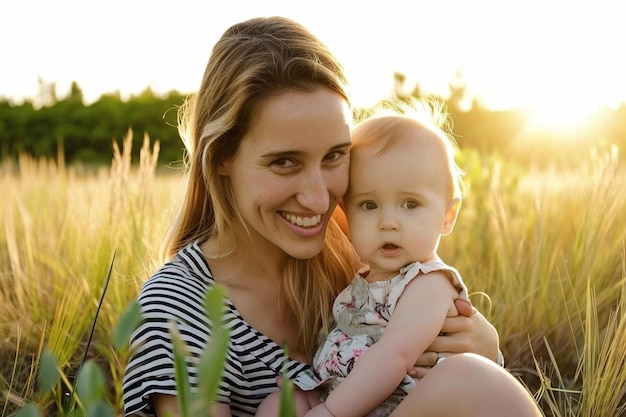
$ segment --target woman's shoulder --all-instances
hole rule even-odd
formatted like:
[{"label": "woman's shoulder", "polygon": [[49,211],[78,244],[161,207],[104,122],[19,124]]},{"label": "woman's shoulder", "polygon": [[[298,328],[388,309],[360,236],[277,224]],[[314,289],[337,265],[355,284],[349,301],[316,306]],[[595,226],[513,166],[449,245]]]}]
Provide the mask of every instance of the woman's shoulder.
[{"label": "woman's shoulder", "polygon": [[148,287],[157,283],[188,281],[198,283],[202,283],[205,285],[213,285],[214,281],[209,266],[200,249],[197,243],[194,242],[183,248],[176,254],[174,258],[163,265],[144,283],[144,287]]},{"label": "woman's shoulder", "polygon": [[170,300],[179,296],[190,301],[202,302],[206,293],[215,283],[208,265],[197,243],[193,243],[181,249],[173,259],[162,266],[143,284],[138,299],[140,304],[159,302]]}]

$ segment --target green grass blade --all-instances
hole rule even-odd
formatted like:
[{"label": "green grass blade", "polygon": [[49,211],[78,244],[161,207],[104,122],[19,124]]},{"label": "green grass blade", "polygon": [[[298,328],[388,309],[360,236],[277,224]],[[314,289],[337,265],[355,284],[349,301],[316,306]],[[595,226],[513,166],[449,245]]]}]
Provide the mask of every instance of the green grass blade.
[{"label": "green grass blade", "polygon": [[76,394],[84,409],[87,410],[91,409],[94,405],[102,400],[105,390],[105,379],[102,371],[95,362],[88,360],[83,366],[80,371],[76,383]]},{"label": "green grass blade", "polygon": [[[295,409],[294,386],[293,382],[287,377],[287,372],[286,362],[283,367],[282,374],[282,384],[280,398],[280,404],[279,413],[280,417],[291,417],[296,415]],[[288,355],[288,346],[286,345],[284,346],[285,356],[285,362],[287,361]]]},{"label": "green grass blade", "polygon": [[181,413],[181,417],[191,417],[189,410],[191,395],[188,370],[186,360],[188,353],[186,346],[180,335],[175,323],[173,323],[170,332],[172,336],[174,359],[177,392],[177,396]]},{"label": "green grass blade", "polygon": [[50,392],[60,379],[56,357],[47,349],[42,352],[40,361],[39,374],[39,388],[40,392],[46,394]]},{"label": "green grass blade", "polygon": [[280,398],[280,411],[279,415],[282,417],[291,417],[296,415],[295,409],[294,386],[293,382],[287,378],[285,372],[283,372],[282,384]]},{"label": "green grass blade", "polygon": [[41,411],[38,406],[32,403],[28,403],[23,406],[15,416],[16,417],[42,417],[43,415]]},{"label": "green grass blade", "polygon": [[115,417],[114,411],[110,405],[103,401],[99,401],[91,406],[88,410],[87,416],[91,417]]},{"label": "green grass blade", "polygon": [[225,295],[225,289],[219,286],[215,286],[211,290],[207,292],[205,299],[205,309],[209,318],[213,325],[211,332],[211,340],[203,352],[199,365],[199,386],[198,395],[194,404],[194,411],[210,409],[212,403],[214,402],[219,384],[223,373],[229,342],[229,330],[224,328],[223,323],[223,315]]},{"label": "green grass blade", "polygon": [[122,315],[113,335],[113,343],[116,349],[121,352],[125,352],[128,348],[129,341],[132,333],[138,326],[142,319],[141,306],[135,301],[128,305],[128,306]]}]

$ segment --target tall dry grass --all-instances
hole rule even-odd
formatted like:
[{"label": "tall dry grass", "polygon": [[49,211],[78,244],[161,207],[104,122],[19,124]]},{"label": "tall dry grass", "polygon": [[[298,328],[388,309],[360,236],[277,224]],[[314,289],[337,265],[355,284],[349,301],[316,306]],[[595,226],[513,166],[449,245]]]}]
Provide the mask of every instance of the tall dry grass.
[{"label": "tall dry grass", "polygon": [[[514,165],[496,156],[482,157],[468,150],[461,157],[469,186],[454,234],[441,240],[441,256],[460,269],[471,291],[487,293],[491,302],[476,294],[473,300],[498,329],[508,368],[529,387],[548,416],[620,416],[626,382],[624,356],[626,339],[625,284],[626,176],[615,147],[593,151],[577,165],[539,171]],[[117,411],[121,410],[121,378],[126,358],[111,347],[110,335],[126,305],[135,297],[141,283],[155,270],[156,252],[168,222],[171,204],[179,195],[182,185],[180,173],[157,174],[158,144],[152,146],[145,137],[138,163],[131,161],[132,132],[128,134],[120,148],[115,144],[111,168],[66,167],[62,161],[36,160],[22,155],[16,166],[5,162],[0,171],[0,183],[4,198],[0,205],[0,215],[4,221],[0,237],[0,382],[2,416],[16,411],[23,399],[37,400],[47,412],[61,407],[62,392],[39,398],[35,388],[35,365],[44,345],[55,354],[64,373],[72,377],[85,350],[91,324],[114,252],[116,257],[112,279],[99,317],[89,356],[96,359],[109,377],[109,399]]]},{"label": "tall dry grass", "polygon": [[[4,415],[35,393],[34,366],[44,345],[57,357],[61,368],[71,377],[83,355],[95,312],[114,253],[116,257],[113,273],[98,320],[89,354],[100,362],[110,377],[111,398],[116,405],[121,407],[121,377],[125,359],[112,349],[109,339],[123,309],[135,296],[142,282],[154,269],[154,249],[158,247],[167,225],[167,208],[179,188],[180,177],[173,175],[161,175],[157,181],[155,176],[158,153],[158,142],[151,146],[146,136],[141,149],[139,163],[132,167],[131,152],[133,134],[129,132],[120,148],[115,142],[111,168],[69,167],[51,160],[35,160],[23,154],[15,164],[3,163],[0,173],[0,183],[4,198],[0,204],[0,217],[4,220],[0,236],[0,391],[4,394],[0,414]],[[54,406],[53,398],[41,398],[41,402]]]},{"label": "tall dry grass", "polygon": [[[532,391],[546,394],[540,402],[545,410],[554,415],[613,416],[623,398],[626,385],[626,369],[623,365],[625,316],[623,311],[625,274],[626,202],[626,174],[616,147],[608,146],[602,149],[592,149],[576,166],[554,167],[544,170],[523,169],[498,158],[484,159],[467,152],[463,161],[468,171],[469,188],[454,235],[442,241],[442,251],[464,274],[470,290],[483,291],[490,296],[491,304],[481,303],[489,319],[499,330],[508,368],[528,385]],[[557,392],[561,407],[554,411],[550,395]],[[482,297],[475,297],[478,303],[484,301]],[[602,345],[604,350],[591,348]]]}]

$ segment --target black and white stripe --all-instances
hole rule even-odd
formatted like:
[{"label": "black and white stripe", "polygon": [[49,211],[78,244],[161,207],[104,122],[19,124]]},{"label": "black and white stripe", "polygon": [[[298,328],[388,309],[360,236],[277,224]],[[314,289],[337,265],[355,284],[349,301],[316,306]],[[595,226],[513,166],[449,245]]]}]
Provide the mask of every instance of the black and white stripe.
[{"label": "black and white stripe", "polygon": [[[170,333],[171,323],[176,322],[180,334],[190,353],[187,363],[192,391],[197,387],[197,365],[201,354],[211,337],[211,324],[204,310],[204,296],[214,283],[210,270],[196,242],[181,250],[173,261],[165,265],[145,283],[138,298],[145,320],[131,337],[131,348],[135,351],[127,366],[123,384],[124,416],[155,416],[150,403],[150,396],[157,393],[176,395],[175,376],[172,345]],[[224,373],[217,395],[217,402],[229,404],[233,416],[254,416],[258,404],[270,393],[278,390],[276,378],[281,372],[286,356],[281,347],[246,323],[228,299],[225,317],[225,326],[229,328],[231,341],[224,366]],[[304,363],[287,360],[288,377],[292,379],[302,372],[310,372],[310,367]]]}]

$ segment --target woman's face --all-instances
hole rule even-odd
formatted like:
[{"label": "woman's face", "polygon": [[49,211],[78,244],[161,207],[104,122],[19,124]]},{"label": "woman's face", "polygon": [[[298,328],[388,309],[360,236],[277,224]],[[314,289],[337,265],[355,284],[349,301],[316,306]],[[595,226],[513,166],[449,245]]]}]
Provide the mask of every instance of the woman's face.
[{"label": "woman's face", "polygon": [[305,92],[294,90],[270,97],[260,104],[249,130],[242,140],[236,154],[221,165],[220,174],[230,177],[236,207],[241,214],[252,235],[252,248],[261,251],[277,249],[280,255],[287,254],[295,258],[306,259],[317,255],[322,249],[327,225],[338,202],[347,189],[349,168],[350,126],[351,115],[348,105],[342,97],[329,89],[320,87],[312,92]]}]

